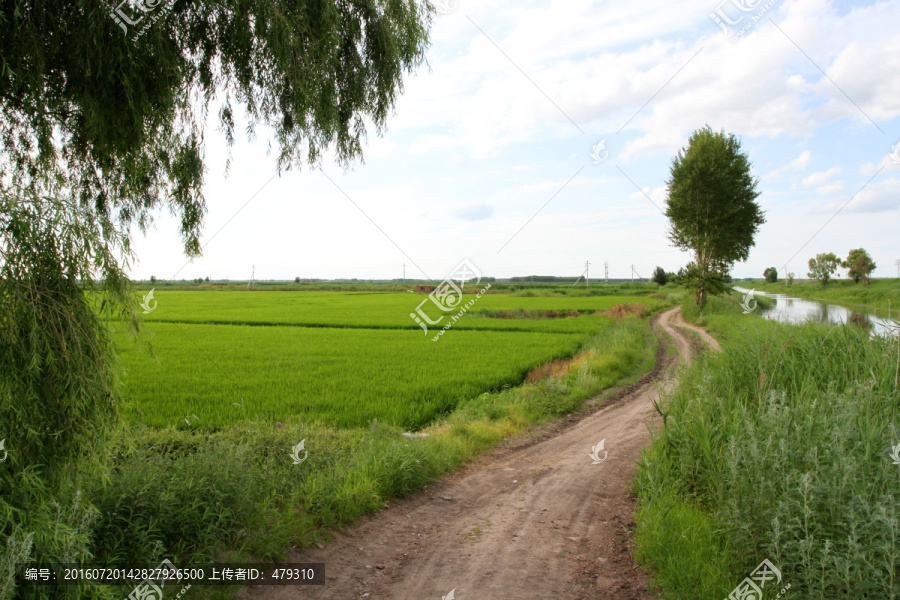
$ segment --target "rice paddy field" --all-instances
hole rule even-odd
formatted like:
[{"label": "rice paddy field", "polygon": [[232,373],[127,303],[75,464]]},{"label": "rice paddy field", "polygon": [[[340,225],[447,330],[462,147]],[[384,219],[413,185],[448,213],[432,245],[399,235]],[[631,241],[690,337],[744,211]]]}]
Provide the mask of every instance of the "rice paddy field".
[{"label": "rice paddy field", "polygon": [[[218,291],[155,291],[157,308],[144,318],[148,322],[171,322],[244,325],[301,325],[307,327],[332,327],[382,329],[409,329],[418,331],[424,337],[424,333],[410,316],[428,295],[411,293],[343,292]],[[629,303],[653,306],[661,302],[654,298],[621,296],[563,296],[529,297],[490,293],[481,297],[469,311],[454,325],[453,329],[509,330],[535,332],[582,333],[603,323],[594,314],[616,305]],[[578,319],[523,319],[490,318],[496,311],[530,311],[578,311]],[[465,294],[464,303],[475,295]]]},{"label": "rice paddy field", "polygon": [[[156,308],[144,318],[152,354],[121,332],[115,336],[124,373],[125,412],[129,420],[152,427],[214,431],[232,427],[251,430],[263,423],[320,423],[340,427],[359,427],[382,423],[413,430],[423,426],[469,398],[521,383],[530,371],[544,362],[573,355],[589,335],[609,326],[612,320],[597,313],[621,304],[642,304],[654,310],[662,301],[645,297],[521,297],[504,294],[485,294],[436,342],[433,328],[427,335],[410,316],[428,295],[403,293],[281,292],[249,291],[156,291]],[[576,314],[563,318],[498,318],[490,315]]]}]

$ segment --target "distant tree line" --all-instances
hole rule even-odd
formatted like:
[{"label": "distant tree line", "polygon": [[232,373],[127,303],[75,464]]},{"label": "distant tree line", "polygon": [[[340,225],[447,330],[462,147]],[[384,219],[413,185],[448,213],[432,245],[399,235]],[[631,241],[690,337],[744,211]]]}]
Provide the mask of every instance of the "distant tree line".
[{"label": "distant tree line", "polygon": [[578,277],[541,276],[537,275],[532,276],[510,277],[508,282],[515,283],[571,283],[579,279]]},{"label": "distant tree line", "polygon": [[842,260],[833,253],[821,253],[810,259],[808,264],[810,270],[808,274],[809,278],[818,280],[826,286],[838,268],[844,268],[848,270],[848,277],[856,283],[863,282],[867,287],[870,283],[870,275],[875,270],[877,265],[865,249],[858,248],[850,250],[846,259]]},{"label": "distant tree line", "polygon": [[[807,277],[821,282],[823,286],[827,285],[839,268],[847,269],[848,277],[856,283],[863,283],[869,286],[871,273],[875,270],[877,265],[864,248],[851,249],[846,259],[841,259],[834,253],[819,253],[808,261],[809,272]],[[778,279],[778,270],[774,267],[769,267],[762,272],[765,280],[770,283],[775,283]],[[787,274],[788,284],[793,281],[794,273]]]}]

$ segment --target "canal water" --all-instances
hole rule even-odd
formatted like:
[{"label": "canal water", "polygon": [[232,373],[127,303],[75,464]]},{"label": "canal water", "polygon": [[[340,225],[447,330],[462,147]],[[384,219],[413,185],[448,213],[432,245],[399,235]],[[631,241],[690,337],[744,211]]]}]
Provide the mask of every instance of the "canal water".
[{"label": "canal water", "polygon": [[[847,323],[853,321],[870,328],[873,334],[882,335],[896,335],[900,322],[864,312],[857,312],[842,306],[811,300],[792,297],[785,294],[777,294],[753,291],[755,297],[763,296],[774,300],[774,305],[769,309],[758,308],[764,318],[793,323],[800,323],[810,320],[838,324]],[[747,294],[752,290],[735,286],[735,290],[743,294]],[[755,303],[748,298],[748,305],[752,307]]]}]

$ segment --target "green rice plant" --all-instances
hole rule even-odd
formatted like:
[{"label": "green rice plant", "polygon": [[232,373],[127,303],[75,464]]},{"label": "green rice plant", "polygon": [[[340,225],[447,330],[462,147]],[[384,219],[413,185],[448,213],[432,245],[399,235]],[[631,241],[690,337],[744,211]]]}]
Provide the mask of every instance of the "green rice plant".
[{"label": "green rice plant", "polygon": [[[335,327],[422,330],[410,316],[424,300],[432,310],[426,294],[358,292],[354,293],[318,292],[223,291],[219,292],[158,290],[154,292],[157,307],[144,318],[149,322],[173,322],[207,324],[274,325],[300,325],[308,327]],[[593,314],[623,303],[643,303],[655,308],[661,304],[660,300],[625,296],[557,296],[528,298],[503,294],[489,293],[480,297],[464,316],[452,326],[456,330],[467,329],[576,333],[585,333],[603,327],[604,319]],[[577,311],[584,315],[576,318],[530,319],[485,318],[479,311],[535,312],[548,311],[562,312]],[[465,303],[475,296],[466,294],[463,299]],[[439,317],[439,312],[431,310],[432,319]]]},{"label": "green rice plant", "polygon": [[369,425],[373,420],[407,428],[419,428],[465,399],[509,385],[518,385],[532,368],[548,360],[572,355],[584,339],[580,335],[486,331],[449,331],[437,342],[422,338],[421,331],[196,325],[156,323],[148,325],[156,359],[138,350],[128,338],[122,338],[119,355],[126,371],[124,378],[125,413],[132,420],[149,426],[212,430],[252,420],[274,422],[319,421],[343,427]]}]

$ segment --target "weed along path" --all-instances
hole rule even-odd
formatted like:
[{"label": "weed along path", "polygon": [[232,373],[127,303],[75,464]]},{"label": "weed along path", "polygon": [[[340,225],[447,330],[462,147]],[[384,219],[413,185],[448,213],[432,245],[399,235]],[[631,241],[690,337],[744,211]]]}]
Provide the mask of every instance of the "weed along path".
[{"label": "weed along path", "polygon": [[[631,533],[634,501],[630,491],[641,449],[649,443],[656,414],[653,405],[661,389],[672,387],[678,364],[690,361],[700,344],[696,335],[715,350],[719,345],[706,332],[684,322],[677,308],[655,316],[653,326],[661,340],[657,368],[637,383],[606,399],[594,413],[568,420],[487,455],[338,535],[328,546],[294,553],[287,562],[325,562],[326,584],[322,586],[258,587],[246,591],[246,597],[279,600],[299,598],[395,600],[440,599],[471,600],[578,599],[596,598],[628,600],[650,598],[643,574],[632,558]],[[665,351],[666,345],[672,345],[677,352]],[[683,327],[696,331],[697,335],[684,332]]]}]

